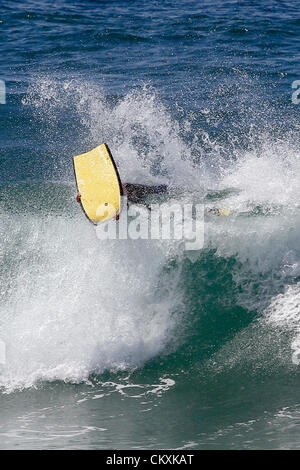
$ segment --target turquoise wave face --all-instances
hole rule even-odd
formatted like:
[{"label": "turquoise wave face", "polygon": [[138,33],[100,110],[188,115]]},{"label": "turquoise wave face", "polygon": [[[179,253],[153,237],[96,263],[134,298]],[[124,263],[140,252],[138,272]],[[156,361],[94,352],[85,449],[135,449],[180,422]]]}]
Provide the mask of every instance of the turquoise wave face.
[{"label": "turquoise wave face", "polygon": [[[0,79],[6,80],[7,104],[1,105],[0,147],[0,364],[1,448],[54,448],[298,448],[299,316],[299,106],[292,103],[292,82],[298,78],[299,22],[296,18],[297,2],[213,2],[175,1],[152,4],[144,2],[65,2],[16,2],[1,9]],[[109,144],[124,182],[172,185],[171,199],[177,203],[193,202],[205,204],[205,241],[203,249],[188,255],[180,243],[156,241],[100,241],[75,200],[76,193],[71,156],[87,151],[105,140]],[[217,216],[220,208],[230,209],[230,217]]]}]

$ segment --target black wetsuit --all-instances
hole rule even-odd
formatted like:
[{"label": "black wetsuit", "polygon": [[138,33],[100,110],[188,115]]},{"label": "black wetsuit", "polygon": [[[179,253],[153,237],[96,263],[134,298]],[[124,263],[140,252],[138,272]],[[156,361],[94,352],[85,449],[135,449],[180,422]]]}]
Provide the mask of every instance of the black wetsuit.
[{"label": "black wetsuit", "polygon": [[163,194],[167,192],[168,190],[168,186],[163,184],[154,186],[149,186],[141,184],[137,184],[125,183],[123,186],[125,189],[124,195],[127,195],[129,201],[133,203],[138,203],[142,199],[152,194]]}]

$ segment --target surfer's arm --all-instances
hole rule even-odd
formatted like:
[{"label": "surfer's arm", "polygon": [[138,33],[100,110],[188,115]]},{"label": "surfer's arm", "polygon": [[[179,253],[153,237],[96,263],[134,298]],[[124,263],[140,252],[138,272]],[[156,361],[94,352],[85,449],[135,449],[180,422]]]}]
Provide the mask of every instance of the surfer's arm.
[{"label": "surfer's arm", "polygon": [[76,200],[78,203],[81,202],[81,195],[79,192],[76,197]]},{"label": "surfer's arm", "polygon": [[122,184],[123,194],[128,197],[129,194],[127,188],[126,187],[126,183],[124,184]]}]

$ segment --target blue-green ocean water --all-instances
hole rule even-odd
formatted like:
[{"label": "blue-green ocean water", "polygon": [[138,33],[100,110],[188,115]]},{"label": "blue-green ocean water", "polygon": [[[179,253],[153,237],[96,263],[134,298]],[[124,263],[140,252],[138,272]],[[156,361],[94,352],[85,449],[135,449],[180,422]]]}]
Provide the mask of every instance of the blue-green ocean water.
[{"label": "blue-green ocean water", "polygon": [[[0,104],[0,341],[7,347],[0,368],[0,448],[5,449],[25,448],[46,449],[156,449],[160,448],[213,449],[300,448],[300,399],[299,394],[300,322],[299,107],[292,102],[292,83],[299,78],[300,8],[298,0],[230,1],[59,1],[34,0],[0,2],[0,78],[6,82],[6,104]],[[190,258],[179,243],[132,241],[101,242],[75,202],[76,191],[71,157],[105,141],[110,145],[124,182],[169,183],[181,188],[179,199],[195,198],[210,207],[227,207],[233,210],[231,217],[206,216],[205,222],[205,246]]]}]

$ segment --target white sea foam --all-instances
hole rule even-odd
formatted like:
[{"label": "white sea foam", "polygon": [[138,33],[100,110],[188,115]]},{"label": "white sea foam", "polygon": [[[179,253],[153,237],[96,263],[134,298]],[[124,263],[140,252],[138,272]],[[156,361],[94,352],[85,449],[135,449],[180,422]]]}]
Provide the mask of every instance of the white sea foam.
[{"label": "white sea foam", "polygon": [[137,244],[127,241],[123,245],[118,242],[99,242],[93,228],[82,216],[75,219],[50,217],[42,219],[32,215],[15,217],[6,223],[5,246],[8,262],[12,264],[7,284],[11,292],[5,292],[4,280],[2,276],[3,301],[1,305],[1,339],[6,345],[6,361],[0,379],[0,384],[8,389],[32,386],[40,380],[52,380],[77,381],[86,380],[91,372],[102,372],[106,369],[123,369],[137,367],[161,352],[170,338],[175,320],[172,316],[172,306],[179,301],[173,291],[160,296],[158,282],[161,269],[166,258],[159,245],[143,243],[142,252]]},{"label": "white sea foam", "polygon": [[291,346],[292,354],[291,358],[293,363],[296,365],[300,365],[300,282],[295,285],[287,287],[284,292],[274,297],[269,307],[266,309],[265,314],[267,322],[279,329],[280,328],[290,331],[292,335],[292,341]]}]

